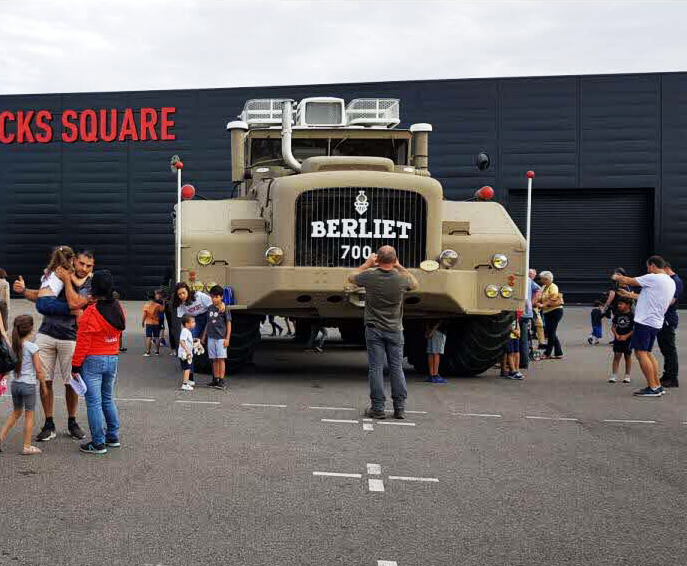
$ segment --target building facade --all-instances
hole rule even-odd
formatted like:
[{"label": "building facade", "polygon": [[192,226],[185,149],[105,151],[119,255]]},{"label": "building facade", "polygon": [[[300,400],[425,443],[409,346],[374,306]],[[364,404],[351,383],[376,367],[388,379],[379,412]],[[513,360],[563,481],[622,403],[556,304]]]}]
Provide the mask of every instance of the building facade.
[{"label": "building facade", "polygon": [[[392,97],[401,99],[401,128],[416,122],[430,122],[435,127],[430,139],[430,171],[443,185],[447,199],[469,199],[477,188],[489,184],[524,233],[526,170],[535,169],[532,235],[532,266],[552,270],[569,300],[590,300],[607,290],[612,269],[619,266],[639,273],[648,254],[661,253],[679,269],[687,265],[687,236],[680,230],[687,222],[687,162],[683,148],[687,140],[687,73],[644,74],[336,84],[326,85],[103,93],[0,96],[0,264],[13,278],[20,274],[34,286],[54,244],[93,248],[98,266],[111,269],[124,298],[141,298],[146,291],[159,285],[174,259],[174,241],[171,215],[176,199],[176,179],[169,169],[170,156],[178,153],[184,162],[184,181],[194,184],[198,196],[209,199],[228,198],[232,193],[230,140],[225,128],[250,98],[300,98],[325,95],[350,99],[360,97]],[[488,153],[491,163],[485,171],[477,168],[477,154]]]}]

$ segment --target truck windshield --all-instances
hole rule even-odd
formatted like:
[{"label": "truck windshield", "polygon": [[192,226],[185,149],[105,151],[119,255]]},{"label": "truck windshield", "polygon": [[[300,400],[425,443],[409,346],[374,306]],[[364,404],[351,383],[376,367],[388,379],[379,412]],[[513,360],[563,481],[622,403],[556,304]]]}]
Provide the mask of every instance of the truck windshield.
[{"label": "truck windshield", "polygon": [[[296,159],[302,161],[310,157],[323,156],[361,156],[382,157],[390,159],[397,165],[407,165],[407,140],[402,139],[338,138],[301,139],[295,138],[292,142],[292,151]],[[258,138],[251,141],[251,166],[266,164],[272,165],[283,164],[283,160],[281,156],[281,138]]]}]

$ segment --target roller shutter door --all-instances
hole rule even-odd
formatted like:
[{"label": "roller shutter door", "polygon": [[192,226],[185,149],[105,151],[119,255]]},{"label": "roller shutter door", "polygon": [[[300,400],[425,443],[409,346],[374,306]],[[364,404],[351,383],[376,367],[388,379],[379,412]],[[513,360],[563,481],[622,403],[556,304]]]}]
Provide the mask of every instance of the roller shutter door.
[{"label": "roller shutter door", "polygon": [[[538,270],[551,270],[567,301],[588,302],[600,297],[609,287],[609,278],[615,267],[622,266],[632,274],[645,273],[645,261],[651,250],[652,217],[651,190],[637,189],[612,189],[594,190],[588,189],[558,190],[534,189],[533,193],[532,212],[532,234],[531,265]],[[524,236],[526,228],[526,190],[510,190],[508,210]]]}]

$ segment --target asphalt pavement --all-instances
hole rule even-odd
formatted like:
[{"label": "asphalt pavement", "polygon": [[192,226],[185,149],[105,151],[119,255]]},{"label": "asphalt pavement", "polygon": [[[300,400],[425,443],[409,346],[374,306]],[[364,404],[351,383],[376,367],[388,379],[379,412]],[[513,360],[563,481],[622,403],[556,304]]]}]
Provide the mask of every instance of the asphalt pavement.
[{"label": "asphalt pavement", "polygon": [[[305,353],[289,339],[264,337],[253,370],[230,379],[227,392],[202,387],[207,378],[200,375],[195,392],[180,392],[180,373],[167,348],[160,357],[144,358],[139,303],[128,303],[130,329],[126,336],[128,351],[121,355],[117,390],[122,446],[102,456],[83,455],[65,434],[41,446],[42,456],[21,457],[21,430],[13,430],[0,455],[0,565],[68,565],[157,566],[216,565],[277,566],[586,565],[684,566],[687,548],[683,534],[687,504],[687,476],[684,463],[687,452],[687,383],[661,398],[633,398],[630,391],[645,384],[635,364],[632,385],[606,383],[611,353],[609,345],[587,346],[588,309],[567,307],[561,330],[566,360],[536,362],[522,382],[499,379],[496,368],[479,378],[455,379],[444,385],[428,384],[408,367],[408,420],[373,422],[362,416],[368,400],[365,350],[332,340],[321,354]],[[60,432],[67,428],[63,393],[58,386],[55,421]],[[13,314],[31,309],[26,302],[12,301]],[[4,420],[10,404],[7,397],[0,399],[0,414]],[[85,403],[80,404],[78,420],[87,429]],[[679,347],[685,364],[687,345]]]}]

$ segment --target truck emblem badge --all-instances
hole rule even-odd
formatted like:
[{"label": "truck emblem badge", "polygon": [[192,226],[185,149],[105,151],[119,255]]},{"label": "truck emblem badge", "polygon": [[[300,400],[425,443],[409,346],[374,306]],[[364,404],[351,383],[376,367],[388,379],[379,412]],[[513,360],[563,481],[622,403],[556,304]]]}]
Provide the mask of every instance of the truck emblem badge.
[{"label": "truck emblem badge", "polygon": [[357,212],[361,215],[365,214],[369,207],[368,197],[366,196],[365,192],[361,190],[357,196],[354,203],[355,208]]}]

